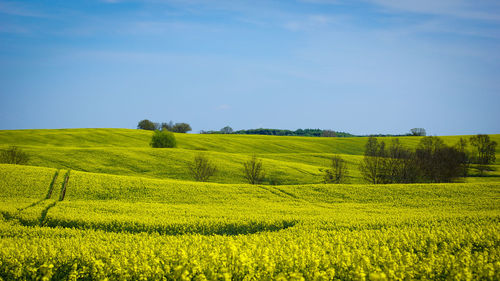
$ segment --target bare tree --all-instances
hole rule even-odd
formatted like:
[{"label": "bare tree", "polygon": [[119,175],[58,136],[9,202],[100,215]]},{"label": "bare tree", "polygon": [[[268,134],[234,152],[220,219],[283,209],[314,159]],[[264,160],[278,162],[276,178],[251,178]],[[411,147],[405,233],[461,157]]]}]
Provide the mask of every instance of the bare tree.
[{"label": "bare tree", "polygon": [[359,168],[362,175],[365,180],[370,183],[377,184],[384,183],[383,179],[385,162],[385,143],[381,142],[379,143],[375,137],[370,137],[367,142],[365,149],[365,155],[363,161],[360,163]]},{"label": "bare tree", "polygon": [[467,157],[465,153],[465,144],[462,142],[456,147],[447,146],[442,139],[432,136],[421,138],[417,148],[414,152],[402,146],[398,139],[393,140],[390,147],[386,150],[383,142],[379,143],[376,139],[371,137],[368,141],[365,148],[365,156],[363,160],[360,164],[360,170],[363,177],[366,181],[374,184],[389,183],[398,183],[431,182],[435,183],[444,182],[452,182],[463,176],[467,171]]},{"label": "bare tree", "polygon": [[265,175],[265,173],[262,166],[262,161],[258,159],[254,154],[251,159],[244,163],[243,162],[244,170],[244,176],[247,181],[251,184],[256,184],[261,183]]},{"label": "bare tree", "polygon": [[331,165],[329,169],[327,169],[323,170],[324,174],[323,178],[325,183],[333,183],[338,184],[343,183],[347,183],[347,178],[348,174],[347,165],[346,161],[339,156],[338,155],[334,155],[331,160]]},{"label": "bare tree", "polygon": [[0,152],[0,163],[14,164],[18,164],[21,165],[26,164],[29,160],[29,156],[26,152],[22,151],[19,147],[15,146],[10,146],[10,147]]},{"label": "bare tree", "polygon": [[383,163],[384,164],[383,171],[381,178],[384,183],[409,183],[417,181],[418,173],[418,167],[415,160],[414,155],[411,151],[406,148],[400,143],[399,139],[393,139],[389,148],[388,148],[386,157]]},{"label": "bare tree", "polygon": [[438,137],[432,136],[428,136],[421,139],[415,154],[417,162],[419,166],[420,177],[422,182],[432,182],[436,183],[443,182],[452,182],[463,175],[464,168],[464,164],[463,162],[464,158],[461,152],[456,148],[447,145]]},{"label": "bare tree", "polygon": [[460,138],[458,142],[454,146],[457,151],[461,154],[461,162],[463,163],[462,170],[462,176],[465,177],[468,175],[468,171],[470,167],[471,157],[470,153],[467,148],[467,144],[468,144],[467,140],[464,138]]},{"label": "bare tree", "polygon": [[440,173],[439,169],[441,164],[437,156],[438,152],[445,147],[443,140],[436,136],[428,136],[421,139],[417,147],[416,152],[416,156],[419,165],[419,169],[423,180],[427,182],[439,182]]},{"label": "bare tree", "polygon": [[202,154],[197,154],[199,155],[196,155],[193,162],[188,165],[189,170],[195,179],[196,181],[200,181],[204,182],[208,181],[208,179],[216,173],[217,169],[215,165],[211,163],[211,162],[206,156]]},{"label": "bare tree", "polygon": [[474,163],[479,164],[477,168],[480,172],[482,176],[485,170],[489,169],[488,165],[495,162],[495,151],[497,144],[495,141],[490,140],[489,135],[482,134],[478,134],[478,135],[470,137],[470,141],[471,145],[475,147]]}]

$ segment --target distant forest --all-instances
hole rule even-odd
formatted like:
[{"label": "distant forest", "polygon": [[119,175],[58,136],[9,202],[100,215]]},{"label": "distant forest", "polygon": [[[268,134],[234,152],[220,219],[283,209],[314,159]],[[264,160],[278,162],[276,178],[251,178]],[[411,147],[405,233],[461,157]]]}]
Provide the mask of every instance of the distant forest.
[{"label": "distant forest", "polygon": [[262,128],[254,129],[243,130],[233,131],[230,127],[226,127],[218,131],[202,131],[199,133],[206,134],[234,134],[257,135],[265,135],[288,136],[297,136],[320,137],[355,137],[352,134],[344,132],[338,132],[330,130],[314,129],[298,129],[294,131],[290,130],[282,129],[266,129]]},{"label": "distant forest", "polygon": [[[386,137],[409,136],[426,136],[426,132],[424,128],[412,128],[409,133],[403,134],[381,134],[359,135],[355,135],[345,132],[340,132],[327,129],[326,130],[320,129],[298,129],[294,131],[285,129],[271,129],[263,128],[242,130],[234,131],[229,125],[219,130],[200,131],[200,134],[232,134],[255,135],[295,136],[320,137],[366,137],[370,136],[375,137]],[[164,130],[177,133],[185,133],[192,130],[190,125],[187,123],[173,123],[173,121],[160,123],[151,121],[147,119],[144,119],[139,122],[137,126],[138,129],[149,130]]]},{"label": "distant forest", "polygon": [[217,131],[200,131],[201,134],[235,134],[258,135],[265,135],[288,136],[296,136],[319,137],[367,137],[371,136],[376,137],[388,137],[411,136],[425,136],[426,134],[425,129],[421,128],[415,128],[411,129],[409,133],[403,134],[381,134],[359,135],[355,135],[345,132],[339,132],[331,130],[313,129],[298,129],[294,131],[290,130],[282,129],[267,129],[263,128],[242,130],[234,131],[231,127],[227,126]]}]

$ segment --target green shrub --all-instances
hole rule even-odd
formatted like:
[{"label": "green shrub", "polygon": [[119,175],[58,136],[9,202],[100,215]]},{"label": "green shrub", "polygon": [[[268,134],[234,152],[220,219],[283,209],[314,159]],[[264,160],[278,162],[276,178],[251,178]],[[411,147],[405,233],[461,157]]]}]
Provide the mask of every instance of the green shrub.
[{"label": "green shrub", "polygon": [[176,147],[176,140],[174,134],[168,131],[165,130],[161,131],[157,130],[155,131],[154,131],[150,145],[154,148],[171,148]]}]

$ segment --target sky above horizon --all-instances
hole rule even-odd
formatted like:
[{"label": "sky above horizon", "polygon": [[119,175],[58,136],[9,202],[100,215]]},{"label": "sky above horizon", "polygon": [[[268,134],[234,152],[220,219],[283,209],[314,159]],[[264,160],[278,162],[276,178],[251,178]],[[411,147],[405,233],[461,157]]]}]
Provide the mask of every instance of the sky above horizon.
[{"label": "sky above horizon", "polygon": [[229,124],[233,129],[267,128],[290,129],[317,128],[361,134],[403,134],[416,127],[425,128],[430,135],[500,134],[500,1],[486,0],[353,0],[249,1],[154,0],[136,1],[119,0],[85,1],[0,1],[0,129],[77,128],[135,128],[140,120],[147,119],[157,122],[187,122],[196,133],[202,130],[217,130]]}]

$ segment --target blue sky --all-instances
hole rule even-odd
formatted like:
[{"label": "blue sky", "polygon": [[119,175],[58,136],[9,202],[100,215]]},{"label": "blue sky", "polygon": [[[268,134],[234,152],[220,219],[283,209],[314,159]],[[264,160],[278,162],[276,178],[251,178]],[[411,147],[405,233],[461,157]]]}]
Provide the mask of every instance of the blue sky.
[{"label": "blue sky", "polygon": [[500,132],[500,2],[492,0],[420,0],[399,0],[205,1],[192,0],[100,1],[0,1],[0,129],[55,128],[135,128],[139,120],[188,122],[194,130],[217,130],[227,125],[235,129],[264,128],[296,129],[301,128],[318,128],[362,134],[381,133],[405,133],[415,127],[423,127],[431,135],[450,135]]}]

